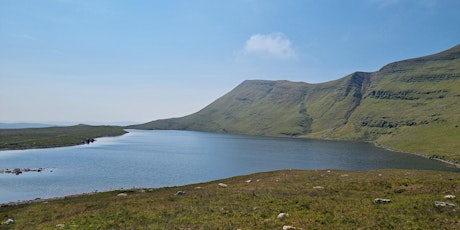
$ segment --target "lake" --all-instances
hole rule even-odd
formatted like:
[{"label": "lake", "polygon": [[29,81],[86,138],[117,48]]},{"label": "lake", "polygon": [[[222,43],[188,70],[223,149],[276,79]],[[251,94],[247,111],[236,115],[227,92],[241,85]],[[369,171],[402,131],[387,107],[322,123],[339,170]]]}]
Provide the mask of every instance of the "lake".
[{"label": "lake", "polygon": [[29,172],[18,175],[10,174],[0,174],[0,203],[45,198],[58,197],[76,194],[125,188],[148,188],[181,185],[202,182],[258,172],[285,169],[301,169],[316,170],[323,169],[364,170],[390,168],[460,171],[443,163],[409,154],[393,152],[374,147],[372,144],[340,141],[331,141],[291,138],[278,138],[185,131],[151,131],[127,130],[131,133],[119,137],[99,138],[94,144],[58,148],[4,151],[0,151],[0,169],[29,168],[46,168],[41,172]]}]

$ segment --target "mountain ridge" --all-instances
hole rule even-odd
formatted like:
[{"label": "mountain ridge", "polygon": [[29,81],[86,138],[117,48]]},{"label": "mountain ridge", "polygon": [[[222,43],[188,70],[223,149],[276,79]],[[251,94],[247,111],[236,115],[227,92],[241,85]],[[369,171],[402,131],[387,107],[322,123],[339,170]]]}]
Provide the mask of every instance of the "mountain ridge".
[{"label": "mountain ridge", "polygon": [[458,115],[460,111],[460,44],[445,51],[430,55],[390,63],[374,72],[355,72],[339,79],[327,82],[313,84],[302,82],[258,80],[246,80],[232,90],[199,111],[184,117],[159,120],[127,127],[137,129],[168,129],[234,133],[255,135],[300,137],[362,141],[369,141],[396,150],[423,154],[432,157],[445,159],[455,162],[460,162],[460,144],[456,142],[460,139],[460,119]]}]

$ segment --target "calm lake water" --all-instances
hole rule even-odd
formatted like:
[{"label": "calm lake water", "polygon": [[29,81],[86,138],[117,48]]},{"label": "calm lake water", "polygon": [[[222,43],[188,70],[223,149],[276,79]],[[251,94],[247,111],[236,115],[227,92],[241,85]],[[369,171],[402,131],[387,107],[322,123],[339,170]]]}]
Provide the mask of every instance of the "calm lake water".
[{"label": "calm lake water", "polygon": [[202,182],[251,173],[284,169],[328,169],[361,170],[390,168],[441,170],[460,171],[460,170],[439,162],[408,154],[392,152],[377,148],[370,144],[362,143],[286,138],[276,138],[183,131],[147,131],[129,130],[130,133],[120,137],[98,139],[94,144],[59,148],[7,151],[0,151],[0,169],[29,168],[47,168],[42,172],[29,172],[18,175],[8,174],[0,174],[0,203],[39,198],[47,198],[99,191],[134,187],[143,188],[171,186]]}]

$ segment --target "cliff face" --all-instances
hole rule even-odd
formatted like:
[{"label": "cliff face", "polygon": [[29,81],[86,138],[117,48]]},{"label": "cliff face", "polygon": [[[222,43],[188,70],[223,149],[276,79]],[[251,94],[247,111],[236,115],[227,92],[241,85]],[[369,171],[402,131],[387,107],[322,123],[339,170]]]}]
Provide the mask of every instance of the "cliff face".
[{"label": "cliff face", "polygon": [[318,84],[309,84],[301,82],[252,80],[243,82],[233,90],[196,113],[180,118],[153,121],[148,123],[129,127],[139,129],[170,129],[236,133],[257,135],[309,137],[367,141],[372,141],[399,150],[418,152],[433,156],[444,157],[450,160],[460,161],[460,94],[460,45],[446,51],[433,55],[391,63],[374,73],[357,72],[334,81]]}]

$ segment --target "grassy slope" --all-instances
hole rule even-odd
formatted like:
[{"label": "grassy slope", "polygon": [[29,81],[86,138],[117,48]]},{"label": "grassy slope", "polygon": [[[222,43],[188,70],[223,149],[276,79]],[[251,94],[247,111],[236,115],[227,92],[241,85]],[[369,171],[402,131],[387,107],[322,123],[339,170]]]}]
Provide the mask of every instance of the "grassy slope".
[{"label": "grassy slope", "polygon": [[106,136],[117,136],[127,133],[121,127],[109,126],[99,126],[77,125],[78,126],[62,127],[36,128],[20,129],[0,129],[0,149],[18,149],[33,148],[56,147],[75,145],[79,144],[88,138],[96,138]]},{"label": "grassy slope", "polygon": [[[449,172],[398,170],[379,170],[362,172],[328,171],[307,171],[285,170],[237,177],[206,183],[176,187],[147,190],[114,191],[18,205],[0,207],[0,222],[12,217],[16,222],[12,226],[0,225],[0,229],[4,228],[23,229],[55,229],[57,224],[64,224],[66,229],[281,229],[283,225],[289,225],[304,229],[460,229],[460,217],[457,207],[436,207],[433,201],[445,201],[459,205],[458,201],[444,198],[447,194],[458,194],[460,190],[460,174]],[[390,204],[376,204],[372,201],[376,198],[392,199]],[[277,215],[281,212],[289,213],[289,218],[278,220]],[[173,195],[179,190],[187,192],[182,196]],[[226,183],[228,187],[219,187],[217,183]],[[122,191],[128,196],[116,196]]]},{"label": "grassy slope", "polygon": [[373,74],[373,79],[360,105],[350,118],[346,126],[338,130],[331,137],[346,139],[370,140],[394,149],[441,157],[456,162],[460,162],[460,123],[460,47],[456,47],[452,50],[426,57],[393,63],[386,66],[379,71]]},{"label": "grassy slope", "polygon": [[180,129],[276,136],[297,136],[319,138],[331,138],[349,140],[374,141],[382,145],[396,150],[419,153],[444,158],[451,161],[460,162],[460,115],[460,45],[449,50],[429,56],[392,63],[373,73],[358,72],[334,81],[318,84],[297,83],[286,81],[264,81],[260,80],[246,81],[202,110],[187,117],[154,121],[141,125],[133,126],[129,128],[148,129]]}]

